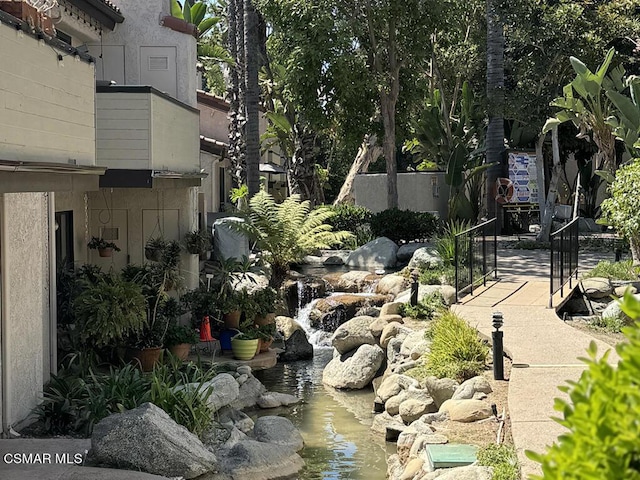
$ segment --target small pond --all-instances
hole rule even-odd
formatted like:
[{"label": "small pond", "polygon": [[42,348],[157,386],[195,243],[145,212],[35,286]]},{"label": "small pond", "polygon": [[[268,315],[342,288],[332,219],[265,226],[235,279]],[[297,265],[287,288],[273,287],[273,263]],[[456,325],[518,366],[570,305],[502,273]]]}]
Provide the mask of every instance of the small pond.
[{"label": "small pond", "polygon": [[286,415],[301,432],[305,442],[305,447],[301,454],[307,464],[305,468],[296,478],[307,480],[341,479],[368,480],[382,480],[386,478],[386,457],[395,452],[395,444],[386,444],[383,438],[370,430],[372,419],[373,393],[371,389],[343,392],[322,385],[322,371],[332,357],[333,349],[316,347],[314,359],[286,364],[279,363],[276,367],[255,374],[269,390],[296,395],[303,400],[301,404],[277,412],[271,411],[259,412],[265,415]]}]

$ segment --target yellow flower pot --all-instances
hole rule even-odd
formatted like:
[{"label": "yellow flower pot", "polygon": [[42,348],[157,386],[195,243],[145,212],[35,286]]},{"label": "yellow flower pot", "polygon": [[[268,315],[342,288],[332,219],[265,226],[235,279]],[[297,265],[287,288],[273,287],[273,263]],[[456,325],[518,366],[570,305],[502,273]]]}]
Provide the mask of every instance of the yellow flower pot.
[{"label": "yellow flower pot", "polygon": [[244,340],[233,338],[231,340],[232,350],[234,357],[239,360],[251,360],[256,354],[258,348],[259,340],[260,339]]}]

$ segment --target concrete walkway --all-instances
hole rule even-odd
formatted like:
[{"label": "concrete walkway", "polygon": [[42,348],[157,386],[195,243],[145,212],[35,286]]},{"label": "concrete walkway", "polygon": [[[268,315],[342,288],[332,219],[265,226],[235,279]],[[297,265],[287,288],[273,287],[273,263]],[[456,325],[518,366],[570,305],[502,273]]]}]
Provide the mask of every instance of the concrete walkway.
[{"label": "concrete walkway", "polygon": [[[549,297],[549,251],[499,250],[498,255],[499,280],[463,298],[453,309],[481,332],[490,338],[493,330],[491,323],[493,311],[501,311],[504,317],[504,346],[513,361],[513,366],[509,380],[509,408],[514,442],[523,467],[523,478],[527,478],[529,474],[541,474],[538,464],[527,459],[524,454],[525,449],[543,453],[565,429],[550,418],[560,414],[553,409],[554,398],[567,396],[558,390],[558,386],[565,385],[567,380],[577,380],[586,366],[577,358],[586,356],[585,352],[591,341],[595,341],[601,354],[612,347],[582,332],[567,325],[556,315],[555,310],[547,308]],[[579,265],[580,271],[587,271],[605,256],[598,254],[581,255]],[[616,364],[619,358],[613,351],[609,360]]]}]

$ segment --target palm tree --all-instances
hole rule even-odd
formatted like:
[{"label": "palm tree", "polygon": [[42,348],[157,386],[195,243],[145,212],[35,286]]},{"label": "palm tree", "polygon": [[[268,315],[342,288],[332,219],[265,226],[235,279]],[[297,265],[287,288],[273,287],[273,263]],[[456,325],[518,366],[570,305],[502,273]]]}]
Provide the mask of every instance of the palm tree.
[{"label": "palm tree", "polygon": [[249,197],[255,195],[259,190],[260,183],[259,174],[260,148],[259,121],[259,92],[258,73],[260,60],[259,51],[259,17],[251,0],[244,0],[244,40],[245,62],[244,77],[246,92],[245,102],[246,122],[245,134],[246,148],[246,168]]},{"label": "palm tree", "polygon": [[[497,180],[502,174],[502,155],[504,148],[504,122],[503,118],[504,102],[504,39],[499,0],[486,0],[487,34],[487,75],[486,79],[487,93],[488,117],[489,121],[486,136],[486,160],[493,165],[487,170],[486,191],[486,200],[488,218],[499,217],[500,211],[493,193]],[[498,219],[498,229],[502,220]]]}]

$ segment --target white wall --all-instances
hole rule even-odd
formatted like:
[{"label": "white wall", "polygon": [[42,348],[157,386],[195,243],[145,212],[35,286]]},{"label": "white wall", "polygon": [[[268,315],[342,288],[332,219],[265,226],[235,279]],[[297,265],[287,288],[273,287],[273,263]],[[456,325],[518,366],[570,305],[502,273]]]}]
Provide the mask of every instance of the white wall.
[{"label": "white wall", "polygon": [[177,54],[176,60],[177,76],[177,98],[191,106],[196,107],[196,91],[198,87],[196,79],[196,40],[193,36],[175,31],[160,25],[161,18],[170,14],[169,0],[111,0],[120,8],[125,19],[113,32],[104,32],[102,45],[123,46],[125,53],[125,85],[140,85],[142,76],[141,71],[141,47],[175,47]]},{"label": "white wall", "polygon": [[28,35],[20,36],[14,28],[0,23],[0,159],[7,160],[52,162],[68,164],[74,162],[79,165],[95,165],[95,96],[94,66],[84,61],[76,61],[70,56],[64,56],[62,67],[57,58],[58,51]]},{"label": "white wall", "polygon": [[8,359],[7,392],[9,396],[9,410],[6,422],[14,425],[28,416],[41,399],[43,383],[48,378],[49,362],[49,266],[47,193],[13,193],[2,195],[0,211],[7,228],[2,232],[3,252],[7,254],[2,260],[2,280],[8,293],[2,300],[7,328],[3,333],[10,349],[4,352]]},{"label": "white wall", "polygon": [[[398,209],[425,212],[439,211],[441,218],[446,218],[448,213],[447,203],[449,194],[449,189],[444,180],[444,172],[411,172],[411,173],[398,173]],[[356,205],[364,206],[375,213],[387,209],[387,174],[360,174],[355,177],[353,189]],[[435,177],[437,184],[433,184]]]}]

